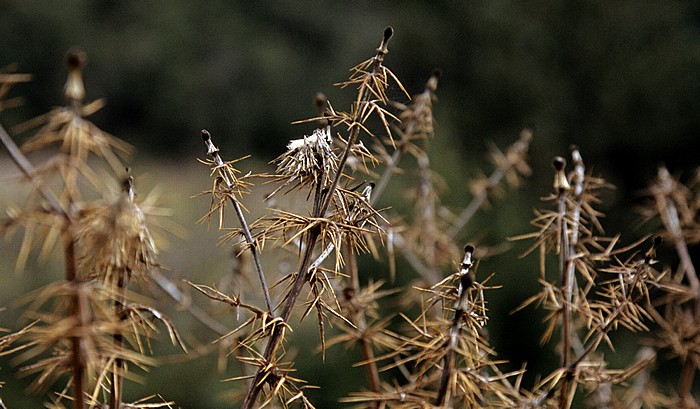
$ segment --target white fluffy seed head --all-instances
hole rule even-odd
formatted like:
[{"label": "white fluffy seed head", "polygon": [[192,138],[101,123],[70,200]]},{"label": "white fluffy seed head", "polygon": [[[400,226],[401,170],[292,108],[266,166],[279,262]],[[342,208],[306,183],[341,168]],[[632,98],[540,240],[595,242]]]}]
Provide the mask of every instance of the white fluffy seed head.
[{"label": "white fluffy seed head", "polygon": [[320,144],[326,145],[330,145],[331,138],[330,133],[328,128],[323,128],[319,129],[315,129],[311,136],[305,136],[300,139],[295,139],[290,141],[287,146],[288,151],[295,151],[303,148],[312,149],[316,148]]}]

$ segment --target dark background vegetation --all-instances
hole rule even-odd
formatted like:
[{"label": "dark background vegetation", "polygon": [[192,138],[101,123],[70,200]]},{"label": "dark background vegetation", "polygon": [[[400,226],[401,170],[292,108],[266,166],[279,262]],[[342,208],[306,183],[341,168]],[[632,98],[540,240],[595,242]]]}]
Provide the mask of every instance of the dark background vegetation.
[{"label": "dark background vegetation", "polygon": [[[700,3],[693,1],[481,1],[329,2],[131,1],[72,1],[68,2],[1,0],[0,5],[0,66],[16,63],[19,71],[33,74],[33,83],[18,86],[12,94],[26,96],[23,108],[2,112],[2,124],[10,127],[62,103],[63,57],[71,46],[80,45],[90,57],[84,76],[89,100],[106,96],[107,106],[92,119],[103,129],[137,146],[141,162],[163,164],[161,181],[173,180],[166,190],[177,191],[184,173],[201,171],[203,184],[191,186],[173,200],[181,201],[207,187],[206,170],[184,165],[203,155],[199,129],[210,129],[229,159],[251,153],[264,162],[276,157],[288,141],[309,132],[309,125],[291,125],[292,121],[314,116],[313,94],[322,90],[336,108],[345,109],[350,94],[331,86],[346,77],[347,69],[373,54],[385,26],[392,25],[396,32],[386,61],[411,93],[420,92],[434,67],[443,70],[435,112],[438,130],[432,146],[433,162],[445,181],[443,204],[456,209],[468,202],[467,181],[482,168],[487,172],[485,141],[490,140],[505,148],[525,125],[536,129],[530,155],[534,173],[523,190],[516,191],[473,222],[460,238],[494,245],[515,234],[530,231],[527,222],[539,198],[551,189],[551,157],[567,154],[569,144],[577,144],[589,165],[619,188],[605,197],[608,233],[624,232],[630,242],[650,231],[650,226],[636,227],[633,206],[639,203],[638,193],[655,174],[657,164],[664,162],[671,171],[688,175],[698,164],[700,117]],[[535,290],[536,259],[517,259],[524,246],[516,244],[505,254],[483,263],[482,269],[497,273],[495,281],[505,287],[492,293],[490,329],[494,346],[516,368],[526,359],[536,372],[554,359],[537,345],[539,316],[530,311],[511,316],[508,312]],[[160,368],[143,389],[158,392],[188,408],[222,407],[222,394],[243,384],[220,384],[212,358]],[[357,385],[349,380],[363,375],[361,371],[334,373],[335,359],[348,361],[357,357],[331,354],[324,365],[318,355],[299,360],[300,376],[316,384],[336,381],[316,396],[320,407],[326,407]],[[180,254],[179,273],[194,281],[215,280],[215,269],[195,264]],[[304,355],[318,343],[312,325],[307,336],[295,334]],[[384,202],[400,209],[401,195],[395,188]],[[3,381],[12,375],[11,365],[3,362]],[[12,305],[14,298],[4,293],[1,305]],[[199,201],[193,215],[204,212],[207,204]],[[178,222],[190,227],[196,217]],[[2,396],[18,393],[7,386]]]}]

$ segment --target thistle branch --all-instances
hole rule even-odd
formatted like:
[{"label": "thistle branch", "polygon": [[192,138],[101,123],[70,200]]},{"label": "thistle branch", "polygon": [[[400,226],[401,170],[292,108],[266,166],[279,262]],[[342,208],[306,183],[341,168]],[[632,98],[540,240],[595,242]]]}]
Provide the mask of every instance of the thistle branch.
[{"label": "thistle branch", "polygon": [[[257,247],[255,241],[252,236],[251,232],[240,205],[232,196],[231,201],[243,231],[245,239],[251,252],[262,289],[268,311],[272,317],[274,313],[268,287],[262,267]],[[229,189],[233,187],[233,183],[227,173],[223,171],[225,165],[219,154],[219,149],[213,143],[211,139],[211,134],[206,130],[202,130],[201,135],[207,149],[207,153],[214,161],[218,169],[219,175]]]},{"label": "thistle branch", "polygon": [[[561,156],[554,159],[553,164],[555,171],[554,187],[557,194],[557,203],[558,207],[557,216],[557,230],[559,234],[558,243],[560,256],[559,271],[562,278],[562,287],[563,298],[562,307],[561,364],[562,368],[567,368],[569,364],[569,355],[572,343],[571,306],[574,281],[572,274],[569,274],[568,266],[570,261],[570,255],[569,238],[567,216],[567,194],[570,188],[564,169],[566,162]],[[560,409],[566,409],[568,402],[568,376],[565,376],[560,397]]]},{"label": "thistle branch", "polygon": [[524,129],[520,134],[519,139],[509,147],[504,160],[499,164],[489,177],[484,185],[463,210],[452,225],[447,231],[447,236],[454,239],[488,198],[491,189],[497,186],[501,181],[516,164],[521,161],[528,149],[532,136],[532,131],[529,129]]},{"label": "thistle branch", "polygon": [[[72,285],[73,293],[69,315],[77,318],[76,326],[78,335],[70,338],[71,352],[71,366],[73,389],[73,403],[74,409],[84,409],[84,374],[86,364],[82,356],[82,340],[80,335],[84,324],[83,319],[83,313],[78,292],[81,280],[77,272],[76,245],[76,237],[72,229],[73,221],[72,215],[63,209],[58,201],[46,187],[39,185],[39,191],[53,211],[61,215],[66,221],[63,233],[65,272],[66,280]],[[0,124],[0,139],[18,168],[31,180],[35,168],[22,152],[2,126]]]},{"label": "thistle branch", "polygon": [[[337,171],[329,187],[322,186],[320,174],[315,189],[312,217],[323,217],[331,203],[351,150],[356,141],[362,128],[358,122],[354,122],[351,127],[346,146],[338,163]],[[312,255],[321,232],[320,226],[316,226],[307,232],[300,265],[297,275],[288,294],[280,316],[283,322],[287,322],[305,283],[308,279],[310,266],[312,262]],[[267,364],[271,362],[283,340],[285,329],[285,325],[275,326],[262,357],[263,366],[259,366],[243,403],[242,409],[251,409],[255,404],[258,396],[264,385],[265,381]],[[393,34],[393,28],[387,27],[384,32],[384,36],[375,56],[372,61],[372,72],[380,68],[387,51],[388,42]],[[359,116],[355,120],[362,121],[363,106],[369,102],[373,93],[360,87],[355,114]]]},{"label": "thistle branch", "polygon": [[436,405],[442,407],[450,407],[449,396],[449,390],[450,380],[455,372],[454,355],[458,347],[459,339],[464,317],[467,312],[468,301],[467,296],[469,289],[473,286],[475,278],[473,269],[472,271],[474,246],[468,244],[465,248],[465,254],[460,269],[458,286],[457,291],[457,299],[455,307],[455,311],[449,333],[449,337],[445,355],[443,359],[443,370],[441,376]]}]

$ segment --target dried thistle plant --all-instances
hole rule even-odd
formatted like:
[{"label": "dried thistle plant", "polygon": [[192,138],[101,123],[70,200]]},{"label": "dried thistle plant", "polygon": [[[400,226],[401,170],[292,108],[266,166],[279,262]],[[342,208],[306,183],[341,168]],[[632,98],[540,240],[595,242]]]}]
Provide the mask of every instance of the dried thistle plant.
[{"label": "dried thistle plant", "polygon": [[[111,182],[120,176],[98,177],[89,160],[90,153],[105,160],[116,173],[125,169],[112,149],[128,152],[128,144],[105,133],[84,119],[102,106],[100,100],[83,106],[85,92],[81,74],[86,59],[83,52],[73,49],[67,55],[68,78],[64,92],[67,105],[27,123],[31,126],[47,122],[24,146],[25,151],[37,150],[56,143],[62,146],[58,154],[35,167],[2,128],[0,136],[11,157],[36,190],[41,201],[37,208],[10,208],[10,219],[2,226],[5,233],[24,228],[24,237],[17,263],[22,268],[32,249],[40,245],[42,254],[49,254],[59,240],[62,244],[66,278],[37,291],[25,314],[34,323],[14,334],[25,342],[15,362],[23,364],[20,374],[35,374],[34,387],[40,390],[48,389],[58,381],[64,381],[60,391],[51,398],[50,408],[62,408],[67,400],[74,409],[89,407],[169,407],[169,401],[155,402],[149,398],[130,404],[122,403],[123,379],[135,377],[128,366],[144,368],[156,364],[149,354],[148,340],[158,331],[156,323],[160,322],[166,329],[173,343],[185,348],[169,319],[152,307],[134,302],[128,284],[130,279],[148,280],[150,271],[158,266],[154,241],[146,225],[145,210],[136,202],[132,176],[126,178],[121,192],[113,199]],[[82,201],[82,191],[91,190],[91,194],[106,197],[102,202],[86,203]]]},{"label": "dried thistle plant", "polygon": [[[403,315],[411,331],[405,335],[385,331],[386,336],[390,336],[401,345],[376,359],[386,363],[380,370],[399,368],[406,378],[401,387],[394,383],[381,384],[381,390],[354,394],[342,400],[347,402],[364,403],[370,408],[378,404],[382,407],[403,408],[434,407],[515,407],[521,397],[518,387],[511,384],[509,379],[517,377],[520,373],[504,374],[497,368],[497,362],[492,359],[494,352],[486,339],[484,330],[488,321],[486,301],[484,295],[488,278],[482,282],[476,280],[477,262],[473,259],[474,247],[468,244],[464,250],[464,257],[459,271],[449,276],[430,288],[419,290],[428,298],[421,303],[425,306],[418,317],[412,320]],[[430,313],[435,308],[439,309],[439,314]]]},{"label": "dried thistle plant", "polygon": [[[554,194],[544,199],[554,203],[555,210],[538,211],[533,224],[539,228],[537,232],[515,238],[534,238],[535,242],[529,251],[540,248],[540,280],[542,291],[524,302],[523,306],[535,303],[549,311],[543,342],[550,340],[558,329],[561,366],[540,382],[536,387],[543,402],[548,401],[560,408],[569,408],[579,387],[592,391],[599,402],[614,402],[610,386],[623,383],[643,369],[649,360],[640,360],[621,370],[608,369],[606,362],[596,352],[603,342],[613,349],[609,334],[620,327],[636,332],[650,332],[649,322],[660,323],[654,308],[658,297],[678,297],[687,299],[688,291],[670,279],[668,270],[655,271],[656,251],[661,241],[657,237],[644,253],[638,248],[647,240],[643,239],[624,247],[619,247],[620,237],[604,237],[599,220],[603,214],[593,207],[599,202],[597,192],[609,186],[605,181],[587,174],[579,149],[572,147],[574,170],[567,175],[565,168],[566,162],[561,156],[554,159]],[[545,272],[545,254],[551,250],[558,255],[558,268],[555,274]]]},{"label": "dried thistle plant", "polygon": [[700,220],[698,213],[700,206],[697,178],[697,173],[687,186],[671,175],[665,165],[658,168],[657,177],[645,192],[651,199],[646,207],[641,210],[645,220],[658,219],[661,223],[661,236],[674,247],[679,263],[669,281],[683,290],[666,295],[651,313],[659,326],[653,345],[660,350],[669,351],[671,356],[683,362],[681,370],[677,396],[673,405],[681,408],[696,407],[698,403],[693,396],[693,382],[700,363],[700,337],[697,329],[700,322],[700,283],[691,253],[692,246],[698,243]]},{"label": "dried thistle plant", "polygon": [[[280,385],[300,384],[292,378],[280,359],[290,316],[306,284],[310,287],[303,318],[315,309],[323,348],[325,341],[324,322],[332,315],[350,327],[355,327],[351,320],[343,315],[336,290],[339,286],[335,281],[343,276],[340,270],[344,264],[343,251],[346,247],[350,258],[357,252],[371,251],[375,246],[370,236],[382,233],[379,223],[383,217],[371,206],[371,191],[375,184],[368,184],[360,194],[350,187],[353,179],[345,171],[349,161],[375,160],[358,139],[362,132],[372,135],[365,125],[370,117],[377,117],[389,135],[389,120],[396,119],[388,110],[386,90],[392,80],[403,90],[395,76],[383,64],[393,30],[388,27],[375,56],[352,68],[349,80],[338,85],[357,88],[357,95],[348,112],[335,111],[329,103],[321,119],[327,124],[310,135],[290,141],[285,152],[276,159],[277,172],[269,178],[278,185],[269,197],[283,190],[304,190],[311,203],[311,214],[301,214],[277,208],[248,227],[235,191],[230,191],[230,202],[236,207],[240,225],[239,233],[256,259],[267,241],[272,241],[284,247],[292,247],[300,256],[297,270],[281,276],[277,285],[282,287],[279,304],[271,303],[263,269],[258,269],[260,281],[268,303],[268,312],[244,307],[239,301],[233,303],[253,314],[253,318],[246,320],[234,333],[251,325],[254,336],[245,338],[236,348],[243,348],[251,354],[245,360],[257,368],[242,406],[248,408],[276,400],[285,405],[298,400],[306,407],[312,405],[303,397],[302,386],[286,392]],[[234,299],[224,297],[218,290],[195,286],[211,298],[226,302]],[[223,162],[218,156],[218,149],[208,142],[208,151],[220,169]],[[321,265],[335,249],[335,264],[332,269]],[[256,345],[263,338],[267,338],[267,346],[260,352]],[[338,135],[335,139],[332,132],[339,127]],[[264,324],[255,329],[258,322]]]},{"label": "dried thistle plant", "polygon": [[[525,159],[533,134],[527,128],[504,152],[490,145],[491,173],[477,176],[470,183],[471,200],[458,212],[441,203],[442,179],[431,169],[430,140],[435,133],[433,110],[440,73],[434,71],[422,91],[405,104],[389,100],[391,86],[409,97],[401,82],[384,64],[393,30],[388,27],[374,56],[352,68],[348,79],[335,85],[355,92],[348,110],[342,111],[320,98],[321,116],[300,122],[321,124],[307,135],[289,140],[285,151],[272,161],[274,172],[262,175],[239,172],[239,160],[224,161],[209,132],[202,130],[212,182],[209,207],[201,222],[217,215],[223,243],[232,245],[237,255],[252,259],[259,287],[253,296],[239,286],[233,290],[188,282],[195,291],[232,309],[237,321],[230,330],[215,322],[206,324],[219,333],[218,348],[243,363],[243,374],[226,380],[246,381],[242,407],[314,407],[305,392],[312,387],[295,374],[295,360],[286,348],[294,310],[299,308],[301,319],[316,315],[323,358],[328,348],[340,344],[359,349],[366,372],[365,388],[343,400],[367,408],[493,407],[571,408],[577,396],[585,396],[595,408],[697,407],[692,385],[700,362],[700,282],[692,260],[693,246],[700,242],[700,172],[685,185],[662,167],[646,194],[652,198],[642,216],[660,221],[658,235],[675,248],[679,265],[672,270],[656,259],[662,239],[645,237],[626,245],[619,235],[607,236],[602,228],[599,192],[612,186],[587,172],[580,150],[572,147],[570,173],[563,158],[555,158],[553,191],[545,200],[550,207],[536,212],[533,232],[516,238],[534,240],[527,253],[539,251],[541,291],[523,302],[547,310],[542,343],[555,340],[561,363],[528,390],[521,385],[527,367],[505,374],[487,337],[489,276],[477,275],[477,256],[492,254],[486,246],[466,246],[462,254],[456,242],[476,213],[502,194],[504,184],[515,188],[531,171]],[[16,354],[21,373],[35,375],[35,386],[43,390],[59,384],[46,407],[154,408],[174,405],[156,395],[131,403],[122,403],[125,380],[139,380],[136,370],[158,364],[150,355],[150,339],[163,327],[174,344],[186,349],[169,318],[144,303],[131,284],[165,279],[158,271],[158,251],[150,231],[149,203],[137,200],[131,175],[124,178],[120,156],[131,150],[126,143],[98,129],[86,119],[104,105],[101,100],[85,104],[84,53],[70,51],[64,106],[16,128],[20,131],[43,125],[20,151],[1,126],[0,137],[33,189],[36,205],[8,208],[8,219],[0,228],[3,233],[24,232],[16,266],[23,269],[34,251],[46,256],[61,247],[65,266],[65,279],[28,295],[27,326],[0,339],[0,355]],[[621,328],[637,333],[654,333],[637,357],[623,368],[613,368],[605,356],[605,348],[614,349],[612,333]],[[393,177],[403,172],[416,178],[408,197],[415,205],[408,216],[376,207]],[[651,378],[657,350],[681,361],[678,392],[661,393]],[[243,199],[257,178],[272,186],[265,215],[249,223]],[[390,279],[364,282],[359,256],[366,253],[380,259],[386,246]],[[277,247],[297,256],[296,266],[263,271],[263,252]],[[0,110],[18,105],[19,98],[4,99],[12,86],[29,78],[4,70],[0,72]],[[271,200],[287,194],[305,197],[305,209],[281,208]],[[23,153],[41,150],[58,144],[57,155],[34,166]],[[392,287],[396,273],[417,275],[414,291]],[[405,154],[415,160],[415,169],[398,169]],[[396,256],[402,257],[411,268],[397,272]],[[231,206],[237,218],[235,227],[224,217]],[[403,291],[397,307],[386,299]],[[551,253],[557,268],[545,268]],[[183,292],[170,293],[176,299],[184,298]],[[87,203],[82,197],[102,198]],[[452,265],[462,255],[458,269]]]}]

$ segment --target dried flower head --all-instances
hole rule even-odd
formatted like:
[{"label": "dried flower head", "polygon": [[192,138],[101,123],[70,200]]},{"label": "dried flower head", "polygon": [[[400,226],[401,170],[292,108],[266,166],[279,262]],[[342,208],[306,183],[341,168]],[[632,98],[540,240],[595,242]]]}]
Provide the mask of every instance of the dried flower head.
[{"label": "dried flower head", "polygon": [[77,235],[79,247],[79,266],[86,276],[96,276],[108,281],[125,275],[129,277],[133,275],[143,276],[151,268],[157,265],[156,257],[158,253],[152,237],[146,224],[144,213],[134,199],[132,184],[134,179],[130,175],[126,181],[124,191],[114,200],[108,203],[86,206],[80,213]]},{"label": "dried flower head", "polygon": [[287,151],[273,161],[277,164],[276,179],[283,184],[273,194],[288,185],[290,190],[301,188],[309,185],[313,187],[317,185],[326,186],[338,168],[338,159],[333,150],[330,126],[315,129],[312,134],[299,139],[291,140],[287,146]]}]

